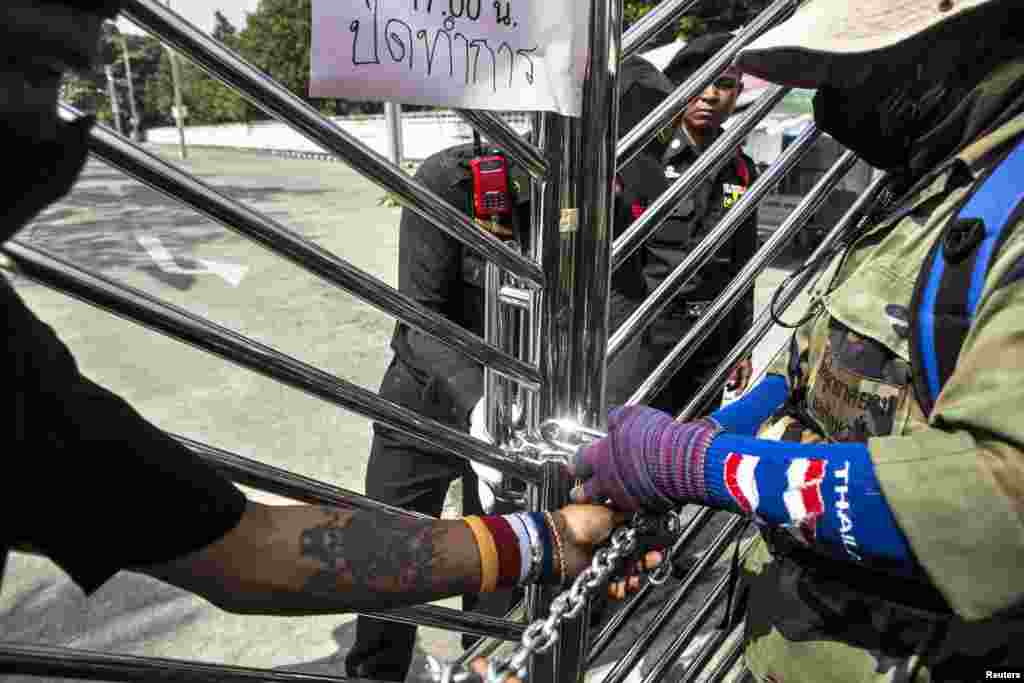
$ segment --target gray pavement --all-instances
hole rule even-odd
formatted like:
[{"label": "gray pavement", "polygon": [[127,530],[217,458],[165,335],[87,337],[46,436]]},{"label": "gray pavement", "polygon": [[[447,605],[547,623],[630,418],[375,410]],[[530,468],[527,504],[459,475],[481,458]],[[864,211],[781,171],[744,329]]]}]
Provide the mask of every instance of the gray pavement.
[{"label": "gray pavement", "polygon": [[[159,297],[375,392],[390,357],[388,345],[393,322],[388,316],[98,162],[91,160],[74,191],[23,231],[19,238]],[[146,417],[166,430],[361,492],[369,449],[369,421],[15,276],[14,285],[37,315],[53,326],[75,354],[83,373],[126,398]],[[194,597],[145,577],[122,572],[87,600],[54,564],[39,557],[11,554],[0,597],[2,640],[249,666],[343,675],[342,658],[352,642],[352,615],[292,618],[229,615]],[[188,162],[177,161],[173,148],[158,148],[168,159],[392,285],[396,283],[399,209],[380,205],[385,192],[342,164],[221,150],[192,149]],[[429,657],[450,658],[460,653],[457,634],[422,628],[411,680],[430,680]],[[759,307],[792,265],[787,262],[764,273],[757,285]],[[786,335],[777,331],[759,349],[754,361],[761,367]],[[264,501],[285,502],[263,493],[249,492]],[[459,492],[452,490],[448,510],[452,510]],[[458,607],[457,599],[438,603]]]}]

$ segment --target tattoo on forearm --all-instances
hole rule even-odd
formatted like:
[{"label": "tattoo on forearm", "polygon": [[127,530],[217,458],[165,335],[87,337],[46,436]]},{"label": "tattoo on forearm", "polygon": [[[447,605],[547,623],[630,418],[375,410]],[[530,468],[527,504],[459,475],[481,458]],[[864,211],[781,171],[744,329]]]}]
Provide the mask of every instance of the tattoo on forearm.
[{"label": "tattoo on forearm", "polygon": [[436,522],[377,513],[358,512],[350,514],[325,508],[325,522],[301,532],[301,553],[318,561],[323,566],[305,584],[306,591],[319,595],[335,594],[340,589],[353,592],[357,598],[380,599],[383,594],[401,594],[407,598],[451,592],[456,586],[450,571],[440,571],[441,559],[435,546],[439,533]]}]

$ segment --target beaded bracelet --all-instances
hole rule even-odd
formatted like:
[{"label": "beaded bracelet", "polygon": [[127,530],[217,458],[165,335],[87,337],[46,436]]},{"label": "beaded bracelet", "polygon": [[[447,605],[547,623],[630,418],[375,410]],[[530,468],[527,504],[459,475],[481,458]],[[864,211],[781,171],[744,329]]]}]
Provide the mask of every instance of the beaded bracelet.
[{"label": "beaded bracelet", "polygon": [[567,576],[564,549],[558,529],[552,514],[546,511],[545,514],[546,519],[550,526],[551,531],[555,539],[560,568],[560,578],[557,585],[561,587],[565,583]]},{"label": "beaded bracelet", "polygon": [[535,525],[538,531],[543,550],[541,573],[538,581],[548,582],[553,575],[554,569],[553,564],[554,548],[554,544],[551,532],[545,518],[544,513],[538,512],[527,513],[529,517]]},{"label": "beaded bracelet", "polygon": [[516,516],[520,519],[527,530],[530,541],[530,567],[526,578],[524,584],[532,584],[537,582],[541,575],[543,566],[543,547],[540,532],[531,516],[525,513],[521,513]]}]

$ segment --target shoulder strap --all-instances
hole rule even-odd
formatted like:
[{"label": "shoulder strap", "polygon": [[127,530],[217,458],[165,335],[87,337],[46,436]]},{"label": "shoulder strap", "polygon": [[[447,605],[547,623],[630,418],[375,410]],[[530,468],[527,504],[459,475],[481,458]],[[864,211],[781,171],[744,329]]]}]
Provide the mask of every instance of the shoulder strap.
[{"label": "shoulder strap", "polygon": [[1009,234],[1024,203],[1024,142],[1018,142],[1004,158],[991,169],[965,198],[958,211],[949,221],[931,249],[919,274],[911,305],[911,336],[910,351],[915,393],[924,413],[930,415],[940,391],[955,369],[960,350],[974,320],[987,273],[999,248]]},{"label": "shoulder strap", "polygon": [[737,172],[741,179],[743,187],[749,187],[751,183],[751,175],[749,167],[740,149],[737,149],[735,159]]}]

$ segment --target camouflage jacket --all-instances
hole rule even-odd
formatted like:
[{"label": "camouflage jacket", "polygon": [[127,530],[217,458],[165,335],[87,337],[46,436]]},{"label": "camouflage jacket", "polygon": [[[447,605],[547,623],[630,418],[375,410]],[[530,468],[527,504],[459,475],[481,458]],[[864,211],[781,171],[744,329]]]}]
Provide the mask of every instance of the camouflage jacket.
[{"label": "camouflage jacket", "polygon": [[[944,616],[881,597],[856,579],[857,566],[842,567],[827,575],[759,542],[745,564],[745,578],[749,589],[746,660],[756,679],[773,682],[983,680],[986,670],[1002,663],[1021,667],[1024,654],[1012,644],[1024,641],[1024,421],[1024,258],[1024,218],[1016,213],[1010,234],[989,269],[977,315],[959,355],[956,369],[937,399],[933,414],[925,417],[914,395],[911,380],[909,318],[914,286],[929,250],[978,178],[1000,158],[999,152],[1024,132],[1023,115],[976,141],[905,206],[910,214],[874,225],[832,263],[811,295],[818,312],[794,334],[788,358],[779,358],[769,371],[786,376],[790,391],[802,395],[810,430],[788,416],[766,424],[760,436],[813,442],[821,432],[833,440],[866,442],[882,491],[922,570],[921,577],[952,611]],[[948,192],[954,173],[971,173],[967,182]],[[852,539],[858,532],[855,513],[850,518]]]}]

